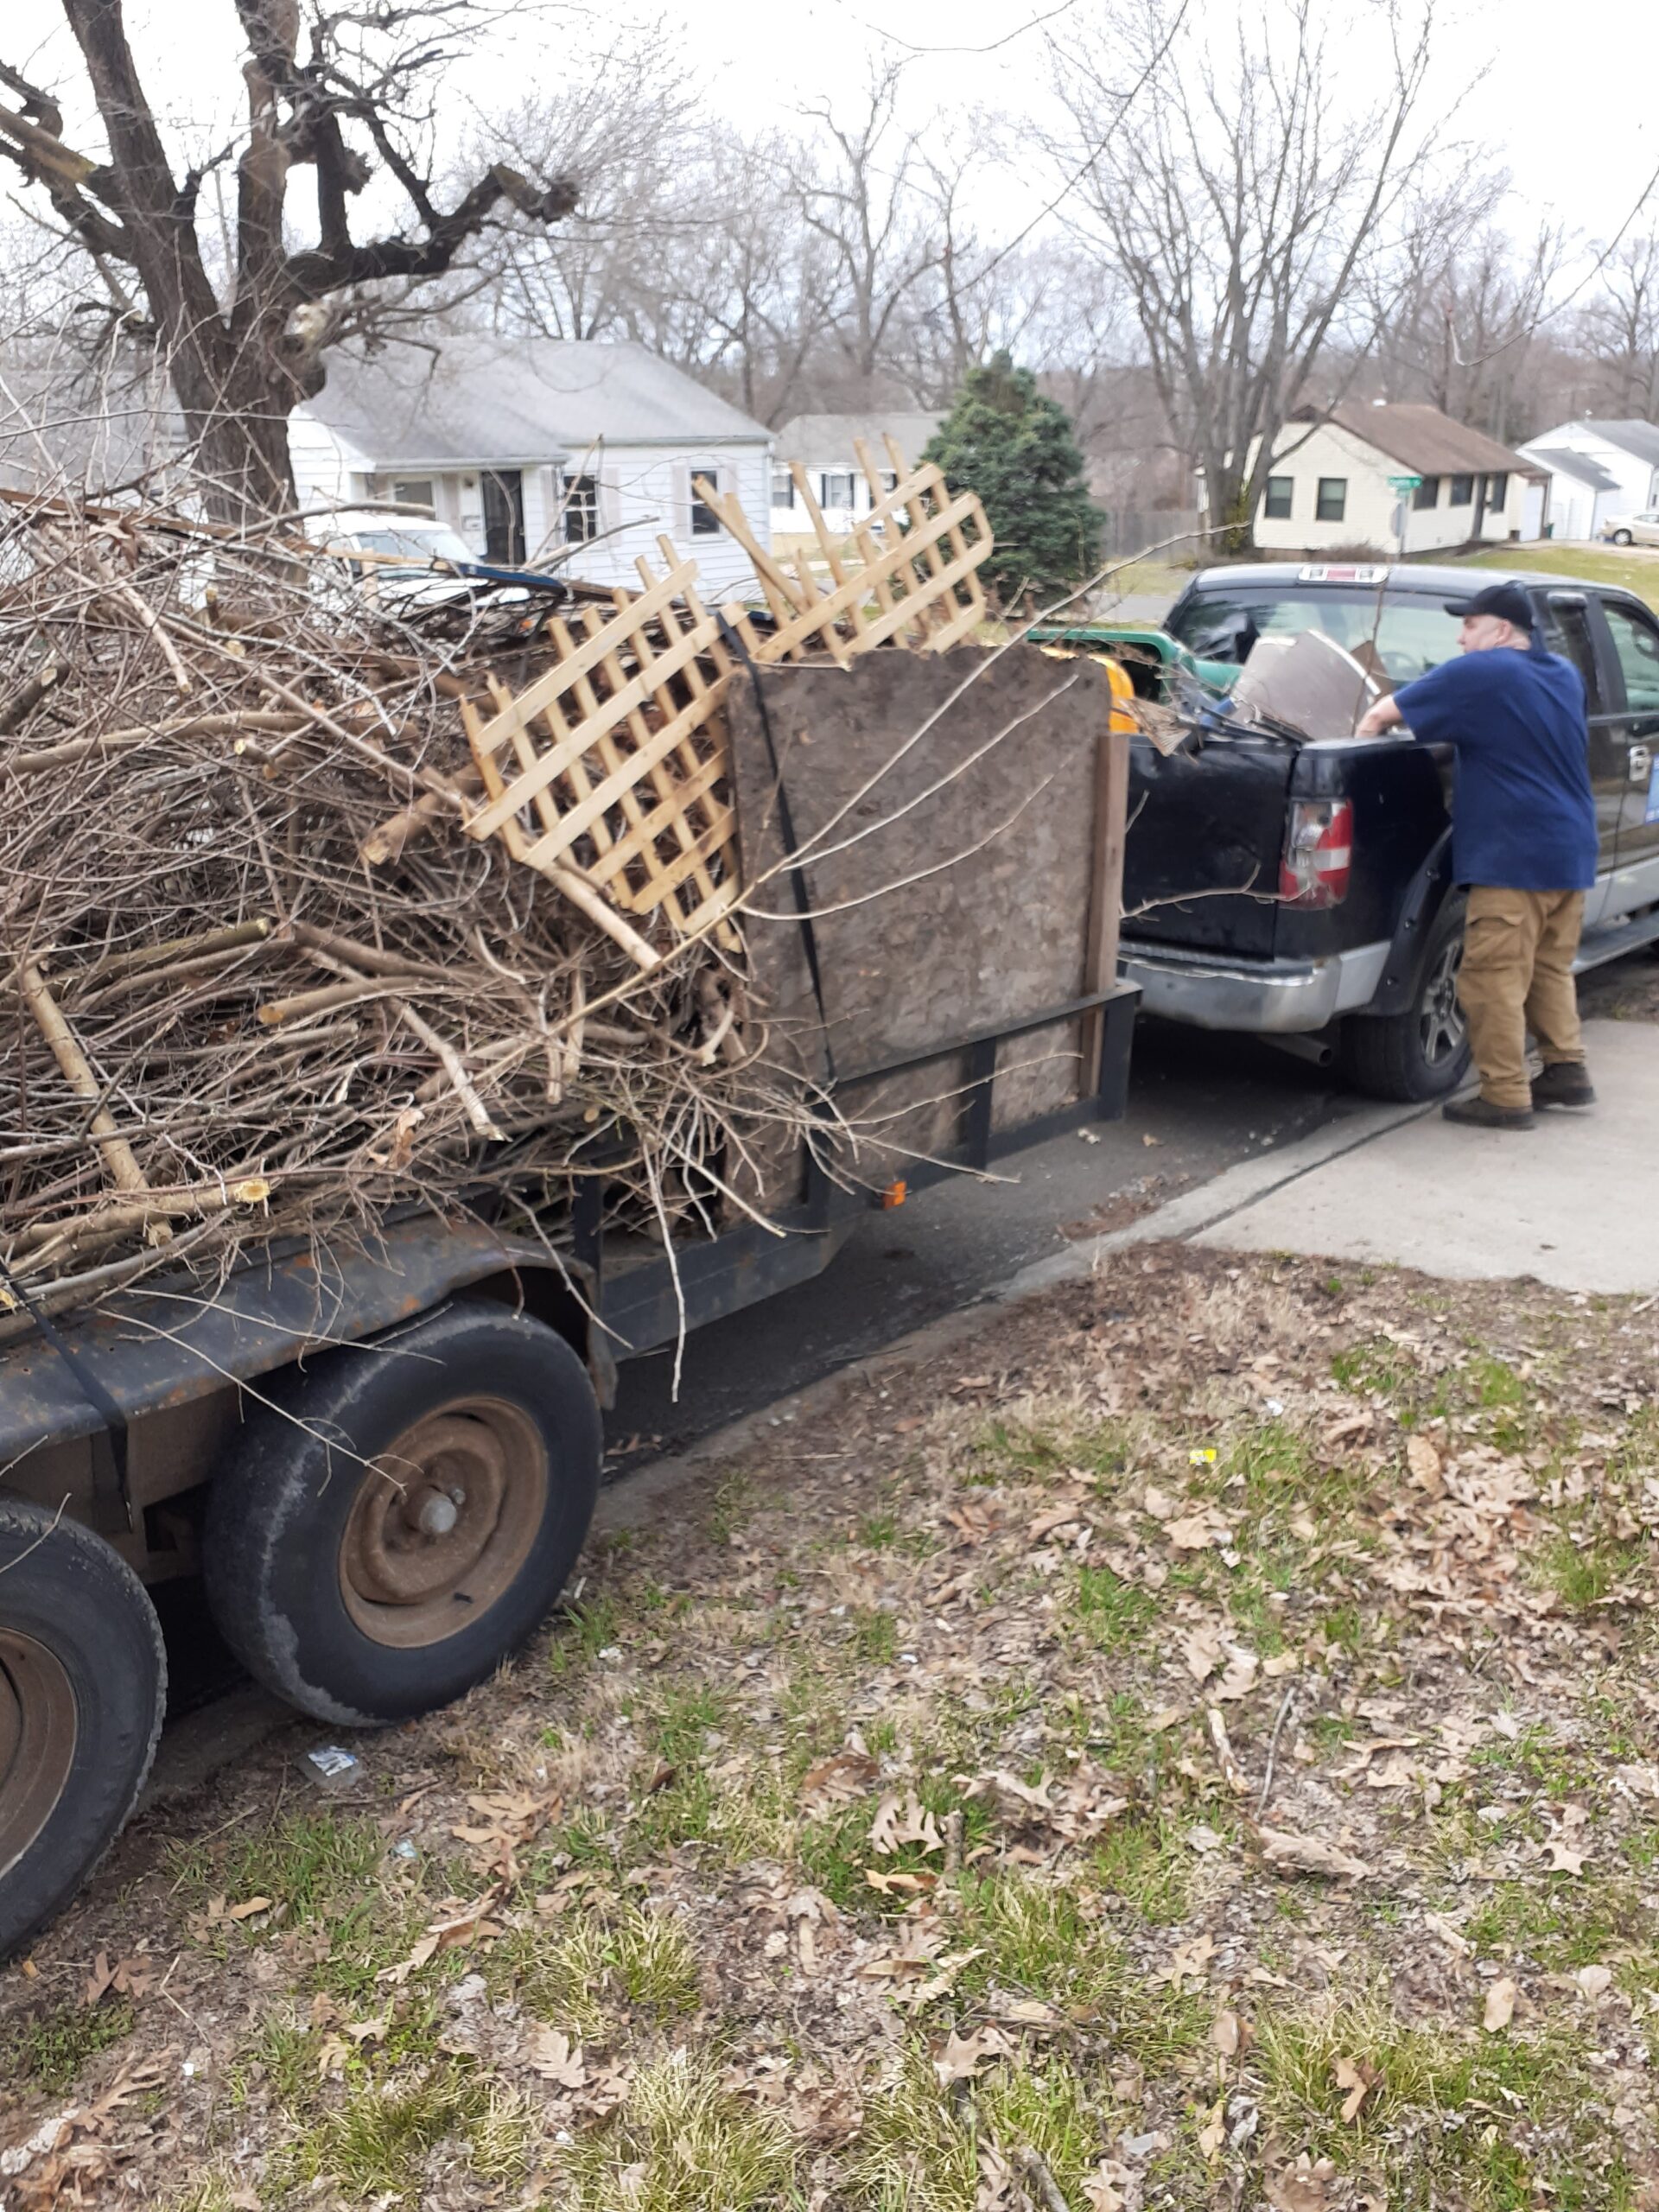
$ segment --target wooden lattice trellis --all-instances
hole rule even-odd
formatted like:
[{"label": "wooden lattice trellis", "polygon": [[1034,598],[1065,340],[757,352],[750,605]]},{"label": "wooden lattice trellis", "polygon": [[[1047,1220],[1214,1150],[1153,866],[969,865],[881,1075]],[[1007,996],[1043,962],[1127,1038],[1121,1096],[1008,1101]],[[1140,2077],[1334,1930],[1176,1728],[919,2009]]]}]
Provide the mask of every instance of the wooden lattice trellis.
[{"label": "wooden lattice trellis", "polygon": [[657,578],[641,560],[642,592],[615,594],[616,611],[607,620],[596,607],[585,610],[581,637],[556,619],[549,629],[561,660],[517,698],[493,686],[496,715],[487,721],[463,706],[469,743],[486,785],[486,801],[467,823],[474,836],[499,835],[515,857],[547,874],[569,868],[625,912],[645,915],[661,910],[676,931],[690,934],[724,912],[736,896],[735,824],[728,792],[726,732],[718,711],[729,664],[716,617],[703,609],[695,588],[696,568],[663,541],[667,573]]},{"label": "wooden lattice trellis", "polygon": [[[831,587],[825,591],[807,558],[797,558],[791,573],[758,541],[739,502],[699,478],[696,493],[751,557],[775,626],[756,648],[758,658],[797,660],[817,650],[842,662],[889,641],[920,651],[942,651],[969,637],[988,612],[977,572],[995,547],[982,502],[971,493],[951,497],[939,468],[930,463],[908,471],[896,442],[886,440],[893,486],[886,489],[868,444],[857,441],[855,450],[871,487],[872,506],[845,537],[830,531],[800,462],[790,464],[797,492],[811,523]],[[858,551],[855,564],[844,557],[848,535]]]},{"label": "wooden lattice trellis", "polygon": [[[560,659],[516,698],[493,683],[491,719],[463,702],[461,714],[486,796],[467,825],[474,837],[499,836],[516,859],[554,878],[597,918],[607,905],[629,914],[662,917],[682,936],[709,925],[733,938],[725,914],[740,893],[723,698],[734,669],[719,617],[705,609],[696,593],[696,567],[662,537],[663,575],[639,559],[640,592],[616,591],[613,614],[585,609],[579,635],[556,618],[546,632]],[[937,467],[906,472],[897,447],[887,442],[895,487],[885,492],[867,447],[857,448],[875,503],[852,533],[861,563],[849,565],[797,463],[793,472],[831,582],[826,591],[804,558],[791,576],[757,540],[741,506],[700,478],[697,493],[749,555],[772,617],[769,627],[734,604],[721,612],[756,661],[771,662],[826,652],[842,664],[882,644],[938,652],[969,636],[987,612],[977,571],[994,547],[982,507],[972,493],[952,499]],[[619,921],[614,931],[642,963],[652,957],[645,941]]]}]

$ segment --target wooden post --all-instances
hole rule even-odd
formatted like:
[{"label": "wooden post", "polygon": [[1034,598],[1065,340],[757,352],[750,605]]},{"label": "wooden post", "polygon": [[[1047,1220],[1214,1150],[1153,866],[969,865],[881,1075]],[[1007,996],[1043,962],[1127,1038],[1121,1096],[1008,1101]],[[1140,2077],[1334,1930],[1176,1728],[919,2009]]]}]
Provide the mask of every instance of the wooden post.
[{"label": "wooden post", "polygon": [[[1082,993],[1086,994],[1109,989],[1116,980],[1121,924],[1124,849],[1127,823],[1130,736],[1109,728],[1113,700],[1107,701],[1109,728],[1096,737],[1093,861]],[[1104,1009],[1097,1008],[1084,1015],[1081,1021],[1083,1091],[1098,1090],[1104,1030]]]}]

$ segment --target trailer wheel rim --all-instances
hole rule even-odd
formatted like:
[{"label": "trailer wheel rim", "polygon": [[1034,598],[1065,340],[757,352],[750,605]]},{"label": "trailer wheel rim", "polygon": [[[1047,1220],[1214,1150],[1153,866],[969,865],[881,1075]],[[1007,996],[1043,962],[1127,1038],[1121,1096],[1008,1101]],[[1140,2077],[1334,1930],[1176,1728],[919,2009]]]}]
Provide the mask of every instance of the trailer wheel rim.
[{"label": "trailer wheel rim", "polygon": [[61,1800],[73,1772],[79,1735],[79,1713],[73,1685],[61,1663],[44,1645],[16,1630],[0,1626],[0,1877],[4,1875],[35,1842]]},{"label": "trailer wheel rim", "polygon": [[1456,992],[1464,942],[1459,937],[1447,943],[1435,963],[1425,986],[1421,1023],[1421,1033],[1424,1058],[1430,1066],[1440,1066],[1460,1052],[1466,1034],[1466,1022]]},{"label": "trailer wheel rim", "polygon": [[357,1627],[375,1643],[396,1648],[418,1648],[443,1641],[479,1620],[512,1586],[524,1567],[544,1518],[550,1478],[547,1444],[539,1426],[518,1406],[494,1398],[450,1401],[410,1426],[381,1452],[362,1480],[344,1532],[340,1555],[340,1587],[347,1611]]}]

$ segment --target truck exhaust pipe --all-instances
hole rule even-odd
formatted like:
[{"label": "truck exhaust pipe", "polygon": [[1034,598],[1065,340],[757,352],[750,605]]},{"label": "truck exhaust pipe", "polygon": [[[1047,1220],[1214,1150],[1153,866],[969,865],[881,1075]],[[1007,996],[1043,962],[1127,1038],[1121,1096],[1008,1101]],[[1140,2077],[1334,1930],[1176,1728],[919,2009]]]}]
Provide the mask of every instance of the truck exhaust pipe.
[{"label": "truck exhaust pipe", "polygon": [[1258,1033],[1262,1042],[1281,1052],[1321,1068],[1329,1068],[1335,1060],[1335,1047],[1332,1042],[1316,1034]]}]

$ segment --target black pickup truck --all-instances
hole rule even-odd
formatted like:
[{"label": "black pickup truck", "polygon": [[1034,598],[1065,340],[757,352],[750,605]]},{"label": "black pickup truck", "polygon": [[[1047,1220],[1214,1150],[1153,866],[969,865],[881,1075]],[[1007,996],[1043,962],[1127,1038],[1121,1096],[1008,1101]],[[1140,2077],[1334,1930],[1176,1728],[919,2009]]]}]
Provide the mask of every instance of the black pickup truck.
[{"label": "black pickup truck", "polygon": [[[1211,1029],[1255,1032],[1319,1060],[1337,1059],[1355,1087],[1382,1098],[1427,1099],[1451,1091],[1468,1067],[1468,1042],[1455,993],[1465,902],[1450,872],[1450,810],[1454,803],[1452,749],[1420,745],[1406,735],[1300,742],[1269,731],[1246,732],[1224,714],[1166,757],[1143,737],[1134,743],[1125,870],[1122,973],[1141,987],[1144,1011]],[[1390,688],[1415,678],[1457,652],[1458,620],[1444,606],[1502,572],[1421,565],[1380,567],[1276,563],[1215,568],[1197,573],[1167,617],[1168,643],[1113,633],[1141,691],[1164,690],[1181,668],[1224,692],[1259,637],[1318,628],[1382,672]],[[1567,577],[1516,571],[1509,578],[1529,591],[1548,647],[1573,661],[1585,678],[1600,847],[1599,878],[1587,902],[1581,969],[1659,939],[1659,619],[1629,591]]]}]

